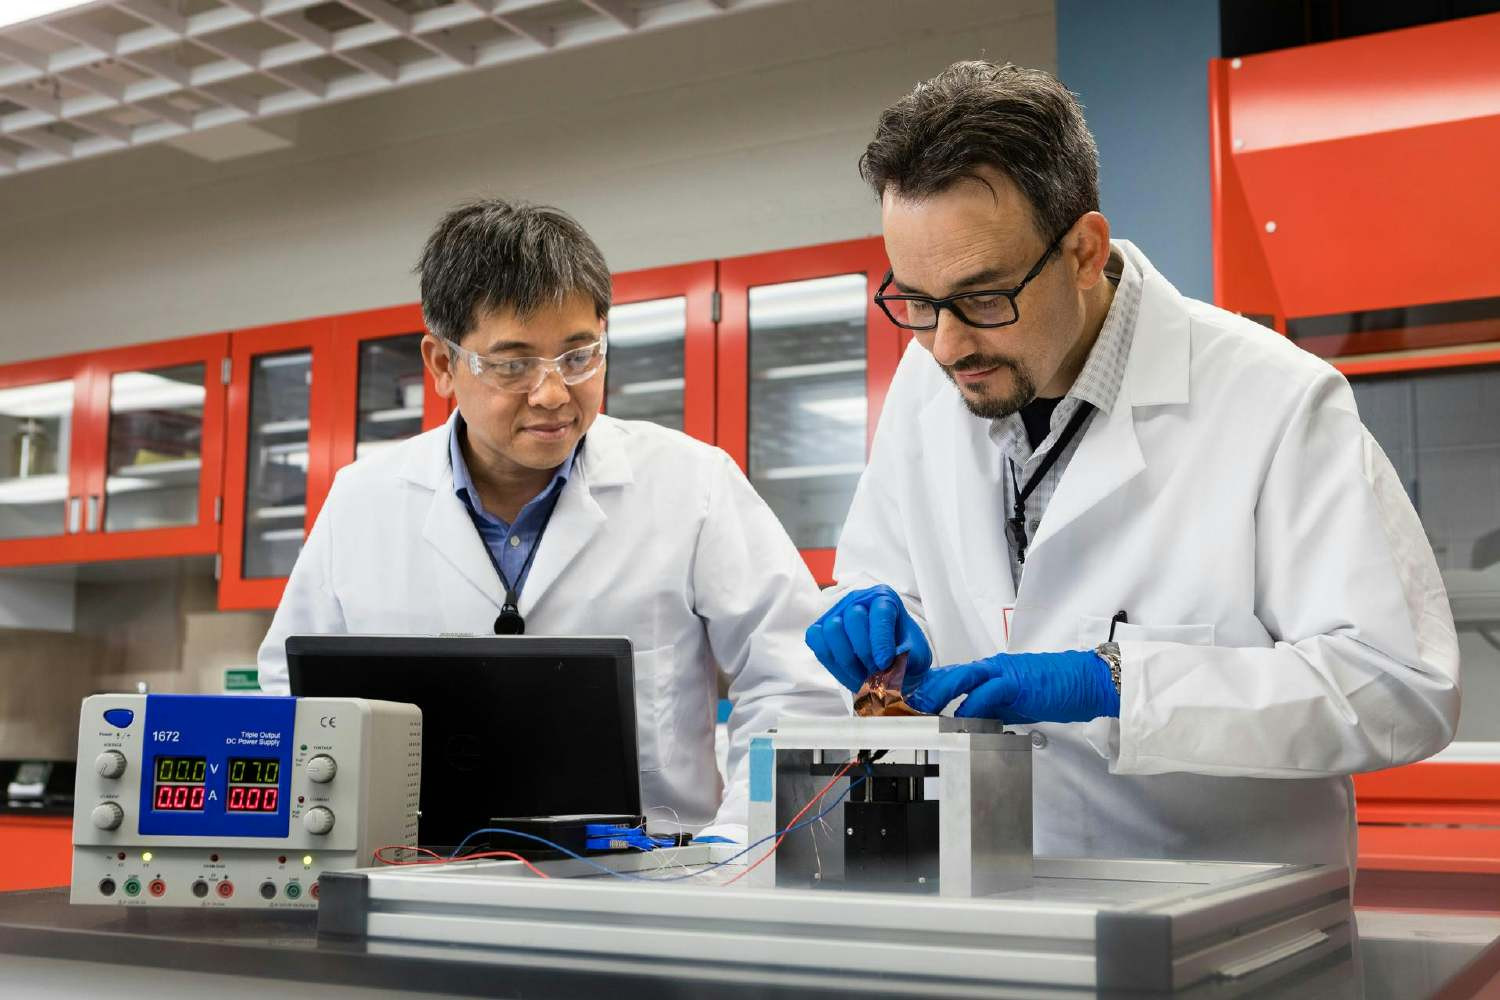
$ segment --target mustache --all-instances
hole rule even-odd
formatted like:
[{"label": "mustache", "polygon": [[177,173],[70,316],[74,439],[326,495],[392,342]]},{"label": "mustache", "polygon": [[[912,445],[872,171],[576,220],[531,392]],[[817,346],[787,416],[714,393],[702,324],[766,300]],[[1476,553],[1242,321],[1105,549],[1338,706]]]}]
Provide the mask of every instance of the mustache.
[{"label": "mustache", "polygon": [[998,355],[976,354],[970,354],[960,359],[952,365],[941,365],[944,371],[951,377],[957,374],[984,371],[994,368],[1006,367],[1018,371],[1018,366],[1015,361]]}]

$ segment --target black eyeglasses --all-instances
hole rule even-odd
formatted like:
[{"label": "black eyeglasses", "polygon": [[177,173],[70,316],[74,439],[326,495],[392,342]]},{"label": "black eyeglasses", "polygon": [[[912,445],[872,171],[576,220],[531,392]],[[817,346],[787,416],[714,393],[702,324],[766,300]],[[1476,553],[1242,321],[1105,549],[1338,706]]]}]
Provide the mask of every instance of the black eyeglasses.
[{"label": "black eyeglasses", "polygon": [[911,330],[926,331],[936,329],[941,311],[947,308],[964,324],[978,328],[996,328],[1015,324],[1020,317],[1015,298],[1042,270],[1071,227],[1051,243],[1018,285],[1008,289],[982,290],[966,292],[943,298],[904,294],[886,295],[885,290],[893,282],[893,272],[889,271],[873,299],[897,327]]}]

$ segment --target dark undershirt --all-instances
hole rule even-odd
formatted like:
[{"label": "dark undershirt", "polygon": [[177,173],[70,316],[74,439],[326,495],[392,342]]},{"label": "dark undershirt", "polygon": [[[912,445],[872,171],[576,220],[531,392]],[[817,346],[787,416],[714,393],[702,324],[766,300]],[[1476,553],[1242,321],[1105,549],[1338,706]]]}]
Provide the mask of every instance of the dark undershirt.
[{"label": "dark undershirt", "polygon": [[1063,397],[1048,398],[1039,397],[1022,407],[1019,412],[1022,419],[1031,448],[1034,452],[1046,438],[1050,430],[1050,421],[1053,413]]}]

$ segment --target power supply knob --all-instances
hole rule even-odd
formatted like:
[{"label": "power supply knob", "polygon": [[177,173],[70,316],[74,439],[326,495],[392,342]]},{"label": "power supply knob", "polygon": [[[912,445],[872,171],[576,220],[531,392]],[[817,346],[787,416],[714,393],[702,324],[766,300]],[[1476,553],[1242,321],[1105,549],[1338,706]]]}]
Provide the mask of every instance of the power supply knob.
[{"label": "power supply knob", "polygon": [[307,775],[310,781],[320,784],[330,782],[335,776],[337,772],[337,766],[335,761],[331,756],[320,754],[310,759],[306,765]]},{"label": "power supply knob", "polygon": [[107,750],[97,756],[95,762],[95,769],[99,776],[109,779],[117,779],[121,777],[126,769],[127,763],[125,756],[117,750]]},{"label": "power supply knob", "polygon": [[305,828],[314,835],[323,835],[329,833],[335,825],[335,817],[331,809],[321,806],[317,806],[307,811],[304,815],[303,820]]},{"label": "power supply knob", "polygon": [[119,828],[124,818],[124,811],[121,806],[113,802],[102,802],[92,810],[91,818],[94,826],[101,830],[113,830]]}]

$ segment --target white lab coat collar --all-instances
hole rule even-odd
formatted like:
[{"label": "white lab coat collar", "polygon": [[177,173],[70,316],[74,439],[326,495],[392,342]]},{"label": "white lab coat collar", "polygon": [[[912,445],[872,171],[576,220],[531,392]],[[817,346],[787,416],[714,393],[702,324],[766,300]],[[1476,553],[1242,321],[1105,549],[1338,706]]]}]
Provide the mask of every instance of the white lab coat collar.
[{"label": "white lab coat collar", "polygon": [[[1142,300],[1118,400],[1111,413],[1092,420],[1068,466],[1072,472],[1061,480],[1027,553],[1032,560],[1049,540],[1139,474],[1146,467],[1134,429],[1136,408],[1186,403],[1189,395],[1190,321],[1184,299],[1131,243],[1118,240],[1115,245],[1142,273]],[[1007,559],[974,560],[969,553],[1008,551],[1004,522],[1009,513],[975,499],[998,494],[996,487],[1003,473],[1001,456],[987,434],[988,422],[970,415],[950,386],[929,399],[919,415],[925,447],[933,451],[933,469],[950,469],[954,479],[947,499],[947,529],[955,556],[951,563],[964,573],[965,589],[990,632],[995,649],[1006,647],[1003,623],[993,608],[1016,605],[1016,593]]]},{"label": "white lab coat collar", "polygon": [[[520,599],[520,612],[525,617],[584,547],[602,530],[608,518],[595,496],[596,491],[627,486],[635,480],[624,440],[629,431],[613,419],[601,414],[589,430],[573,472],[565,483],[543,537]],[[488,553],[461,501],[454,492],[449,445],[457,413],[442,427],[414,439],[398,476],[433,493],[422,529],[422,537],[499,611],[505,595]]]}]

